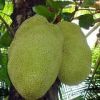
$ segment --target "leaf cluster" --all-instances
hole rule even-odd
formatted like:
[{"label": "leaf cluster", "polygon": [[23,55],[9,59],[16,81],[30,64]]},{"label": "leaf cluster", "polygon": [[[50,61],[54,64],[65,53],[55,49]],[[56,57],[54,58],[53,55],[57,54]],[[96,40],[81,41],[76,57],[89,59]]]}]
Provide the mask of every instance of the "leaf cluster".
[{"label": "leaf cluster", "polygon": [[12,21],[10,17],[11,14],[13,10],[13,6],[11,2],[10,1],[8,2],[5,0],[0,0],[0,97],[3,96],[7,96],[8,94],[8,89],[10,85],[10,80],[8,76],[7,69],[8,55],[8,47],[9,47],[12,40],[12,38],[10,34],[9,28]]},{"label": "leaf cluster", "polygon": [[79,25],[84,28],[86,29],[90,29],[88,28],[92,26],[96,23],[96,19],[98,19],[97,14],[100,18],[100,14],[96,12],[98,11],[97,10],[94,6],[96,2],[94,1],[96,0],[65,0],[67,1],[59,0],[47,0],[46,3],[45,7],[44,5],[38,5],[34,7],[33,6],[33,11],[47,18],[49,22],[53,23],[57,23],[62,20],[70,21],[70,22],[76,19],[79,20]]}]

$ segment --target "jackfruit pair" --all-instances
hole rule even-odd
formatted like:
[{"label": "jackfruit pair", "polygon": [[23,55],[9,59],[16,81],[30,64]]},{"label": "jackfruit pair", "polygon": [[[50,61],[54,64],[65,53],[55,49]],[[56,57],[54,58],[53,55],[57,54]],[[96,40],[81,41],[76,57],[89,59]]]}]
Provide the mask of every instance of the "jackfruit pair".
[{"label": "jackfruit pair", "polygon": [[17,31],[15,35],[14,39],[11,44],[9,50],[8,72],[8,73],[12,83],[18,92],[27,100],[35,100],[43,96],[50,88],[55,81],[57,77],[64,83],[70,85],[78,84],[79,83],[85,79],[88,75],[90,71],[91,59],[91,53],[84,36],[80,30],[80,28],[74,24],[65,21],[61,22],[56,25],[50,23],[43,17],[39,15],[36,15],[24,21]]}]

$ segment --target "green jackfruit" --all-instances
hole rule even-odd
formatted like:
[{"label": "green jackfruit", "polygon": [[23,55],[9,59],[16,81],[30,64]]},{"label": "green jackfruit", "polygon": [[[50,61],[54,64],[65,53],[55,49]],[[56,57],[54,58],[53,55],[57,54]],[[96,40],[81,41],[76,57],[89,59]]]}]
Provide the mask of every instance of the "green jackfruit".
[{"label": "green jackfruit", "polygon": [[91,63],[91,52],[89,47],[86,41],[85,37],[82,32],[81,33],[80,27],[75,24],[69,22],[63,21],[59,23],[58,24],[59,28],[61,29],[63,34],[64,34],[65,39],[64,40],[64,49],[63,62],[58,76],[61,81],[66,84],[70,85],[74,85],[78,84],[87,78],[88,74],[89,75]]},{"label": "green jackfruit", "polygon": [[45,20],[42,16],[36,15],[35,16],[28,19],[22,23],[22,24],[17,31],[15,35],[14,39],[11,44],[9,50],[8,72],[8,73],[12,83],[18,92],[27,100],[35,100],[41,97],[47,92],[54,82],[56,80],[62,60],[63,37],[60,32],[60,30],[58,27],[58,26],[51,24],[48,23],[46,19]]}]

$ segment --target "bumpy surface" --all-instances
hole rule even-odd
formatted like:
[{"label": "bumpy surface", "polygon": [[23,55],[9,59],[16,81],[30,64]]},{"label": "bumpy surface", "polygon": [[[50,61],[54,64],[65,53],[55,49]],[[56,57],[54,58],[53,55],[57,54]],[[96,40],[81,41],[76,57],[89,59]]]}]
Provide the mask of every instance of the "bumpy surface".
[{"label": "bumpy surface", "polygon": [[62,31],[64,35],[65,39],[64,44],[64,50],[63,61],[62,66],[60,70],[59,75],[58,75],[60,80],[64,83],[70,85],[74,85],[79,83],[86,79],[86,78],[88,75],[90,71],[91,61],[91,52],[89,47],[86,42],[85,37],[81,31],[79,26],[76,25],[69,22],[67,22],[63,21],[58,24],[58,25]]},{"label": "bumpy surface", "polygon": [[35,16],[30,18],[23,22],[19,29],[17,31],[14,39],[11,44],[9,51],[8,71],[9,76],[13,84],[18,92],[27,100],[34,100],[39,98],[43,96],[49,89],[54,82],[58,74],[59,68],[61,66],[62,58],[63,38],[58,27],[52,24],[49,24],[46,19],[41,16],[37,15]]}]

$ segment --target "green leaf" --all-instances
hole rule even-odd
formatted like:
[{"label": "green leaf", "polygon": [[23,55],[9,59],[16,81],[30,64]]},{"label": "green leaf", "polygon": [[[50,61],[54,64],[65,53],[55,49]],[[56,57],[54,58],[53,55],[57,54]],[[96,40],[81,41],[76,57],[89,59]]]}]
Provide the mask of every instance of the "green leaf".
[{"label": "green leaf", "polygon": [[[13,5],[11,1],[11,0],[9,1],[7,1],[6,0],[5,5],[2,11],[0,11],[0,16],[4,19],[6,23],[10,26],[12,22],[12,19],[10,18],[11,16],[10,15],[12,14],[13,10]],[[0,21],[0,23],[1,23],[1,22]]]},{"label": "green leaf", "polygon": [[83,5],[82,3],[82,7],[87,7],[85,8],[92,6],[95,2],[95,0],[84,0]]},{"label": "green leaf", "polygon": [[0,53],[0,65],[4,66],[7,65],[8,59],[8,55],[5,53]]},{"label": "green leaf", "polygon": [[12,40],[12,39],[9,34],[10,33],[6,32],[0,37],[0,47],[9,47]]},{"label": "green leaf", "polygon": [[0,81],[5,81],[8,86],[10,85],[10,81],[8,76],[7,69],[8,55],[5,53],[1,53],[0,51]]},{"label": "green leaf", "polygon": [[64,9],[63,8],[67,5],[74,4],[74,2],[70,1],[55,1],[59,4],[60,8]]},{"label": "green leaf", "polygon": [[80,27],[82,27],[88,29],[90,29],[88,28],[94,24],[94,22],[93,15],[89,14],[86,14],[79,16],[79,23]]},{"label": "green leaf", "polygon": [[[3,10],[2,11],[3,13],[9,15],[10,16],[12,14],[13,10],[13,3],[10,1],[6,2],[5,1],[5,5]],[[8,2],[9,2],[9,3],[8,4]]]},{"label": "green leaf", "polygon": [[0,81],[2,81],[6,82],[7,85],[10,86],[10,81],[7,71],[7,66],[4,66],[0,68]]},{"label": "green leaf", "polygon": [[3,9],[5,5],[5,0],[0,0],[0,10],[4,10]]},{"label": "green leaf", "polygon": [[45,17],[49,20],[53,20],[55,15],[54,13],[50,12],[46,6],[39,5],[34,7],[33,6],[33,11],[40,15],[44,16]]},{"label": "green leaf", "polygon": [[54,9],[55,12],[58,12],[61,8],[58,2],[51,0],[47,0],[46,5],[47,3],[47,7],[48,6],[53,9]]}]

